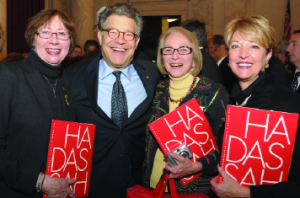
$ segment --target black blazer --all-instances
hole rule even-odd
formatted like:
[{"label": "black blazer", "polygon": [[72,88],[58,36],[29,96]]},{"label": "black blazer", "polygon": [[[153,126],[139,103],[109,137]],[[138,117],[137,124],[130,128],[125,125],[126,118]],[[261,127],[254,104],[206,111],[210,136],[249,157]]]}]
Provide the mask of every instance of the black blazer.
[{"label": "black blazer", "polygon": [[[44,87],[44,80],[41,74],[31,66],[31,62],[27,58],[21,62],[4,64],[0,64],[0,79],[3,81],[0,84],[0,165],[0,197],[16,197],[21,198],[38,197],[42,197],[42,193],[36,193],[35,187],[39,172],[44,172],[46,167],[46,163],[50,133],[51,121],[53,117],[53,113],[47,93]],[[75,120],[75,114],[71,107],[64,101],[65,91],[61,89],[60,92],[64,107],[65,120]],[[62,87],[62,83],[59,78],[58,82],[60,87]]]},{"label": "black blazer", "polygon": [[[142,164],[144,159],[145,145],[145,129],[150,117],[150,106],[155,94],[156,87],[160,77],[159,73],[155,65],[147,61],[138,60],[134,60],[133,64],[143,84],[148,96],[134,111],[126,121],[125,126],[121,129],[107,116],[97,104],[98,82],[98,76],[99,62],[102,57],[101,54],[88,61],[67,68],[63,75],[63,80],[68,90],[70,90],[72,99],[74,100],[76,113],[78,121],[81,122],[96,124],[96,130],[90,182],[89,197],[114,197],[118,198],[126,196],[126,187],[137,183],[141,183]],[[129,157],[129,166],[131,166],[131,175],[124,166]],[[125,181],[129,173],[131,182]]]},{"label": "black blazer", "polygon": [[217,64],[213,58],[203,49],[201,49],[202,57],[203,61],[202,62],[202,69],[198,76],[202,75],[220,84],[223,84],[223,80],[221,72]]}]

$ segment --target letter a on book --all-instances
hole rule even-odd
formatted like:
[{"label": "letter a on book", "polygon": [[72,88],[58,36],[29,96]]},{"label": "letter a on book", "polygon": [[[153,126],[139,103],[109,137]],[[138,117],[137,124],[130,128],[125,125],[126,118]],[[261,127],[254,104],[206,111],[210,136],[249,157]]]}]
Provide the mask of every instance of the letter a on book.
[{"label": "letter a on book", "polygon": [[[265,184],[270,185],[287,180],[293,152],[294,144],[298,123],[298,114],[264,110],[227,105],[227,111],[226,120],[221,157],[221,164],[225,171],[235,179],[240,184],[247,187],[251,185],[260,185]],[[218,183],[222,182],[222,178],[219,174]]]},{"label": "letter a on book", "polygon": [[[73,122],[56,120],[52,120],[52,122],[48,152],[46,171],[46,175],[47,174],[53,177],[68,178],[75,178],[78,180],[74,185],[70,186],[73,191],[77,197],[84,197],[88,196],[88,191],[89,187],[91,163],[94,145],[95,125]],[[48,198],[46,194],[44,194],[44,198]]]}]

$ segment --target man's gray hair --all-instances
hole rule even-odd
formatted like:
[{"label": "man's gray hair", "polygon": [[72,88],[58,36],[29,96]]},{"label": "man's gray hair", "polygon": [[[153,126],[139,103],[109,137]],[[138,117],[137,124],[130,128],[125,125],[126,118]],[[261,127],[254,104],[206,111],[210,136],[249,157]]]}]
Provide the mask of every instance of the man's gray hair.
[{"label": "man's gray hair", "polygon": [[277,46],[277,50],[279,53],[284,52],[286,56],[288,55],[287,46],[288,48],[289,42],[290,41],[283,40],[279,42]]},{"label": "man's gray hair", "polygon": [[140,36],[142,29],[143,24],[142,17],[136,9],[130,5],[129,5],[125,3],[118,3],[112,6],[106,6],[104,10],[102,11],[99,10],[97,13],[97,16],[99,11],[100,11],[100,13],[98,18],[98,22],[97,26],[99,30],[103,31],[108,17],[114,14],[114,15],[125,16],[131,18],[135,21],[136,27],[136,32],[137,36]]},{"label": "man's gray hair", "polygon": [[200,22],[199,20],[195,19],[190,19],[181,23],[180,26],[181,27],[188,30],[194,34],[198,41],[199,46],[204,47],[206,45],[207,39],[207,33],[205,29],[205,24]]}]

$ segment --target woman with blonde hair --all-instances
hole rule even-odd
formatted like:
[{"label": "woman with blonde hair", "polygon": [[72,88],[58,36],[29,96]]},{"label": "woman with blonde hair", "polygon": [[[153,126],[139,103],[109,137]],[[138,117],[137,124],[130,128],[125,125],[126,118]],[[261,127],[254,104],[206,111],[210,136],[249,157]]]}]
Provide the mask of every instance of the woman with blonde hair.
[{"label": "woman with blonde hair", "polygon": [[[229,99],[225,88],[209,79],[203,76],[197,77],[202,67],[202,56],[198,46],[197,40],[191,32],[180,27],[173,27],[160,37],[157,60],[158,68],[163,75],[168,75],[168,78],[158,85],[156,95],[152,104],[152,114],[149,123],[158,119],[194,98],[195,98],[201,107],[209,123],[215,137],[217,137],[220,129],[224,123],[226,107]],[[144,186],[151,189],[155,187],[164,173],[164,168],[170,172],[170,178],[175,178],[175,184],[178,192],[182,194],[195,193],[203,193],[208,195],[210,188],[209,180],[216,174],[215,170],[218,162],[219,156],[218,150],[213,154],[198,159],[198,162],[194,163],[187,159],[179,155],[175,154],[170,155],[179,161],[179,166],[172,167],[164,161],[163,154],[157,142],[148,128],[146,129],[146,157],[143,167],[143,180]],[[203,174],[187,185],[183,186],[179,179],[199,172]]]},{"label": "woman with blonde hair", "polygon": [[[268,62],[272,55],[272,51],[274,40],[274,30],[270,25],[268,20],[261,16],[256,15],[254,16],[239,17],[234,19],[226,25],[224,37],[229,50],[229,64],[232,71],[238,79],[238,83],[233,87],[231,95],[232,103],[238,106],[241,106],[260,109],[271,110],[300,114],[300,104],[299,106],[300,97],[287,87],[284,87],[276,82],[273,74],[268,74],[264,72],[265,68],[269,67]],[[219,197],[249,197],[253,198],[278,197],[300,197],[300,142],[299,133],[296,137],[291,166],[289,173],[288,181],[284,182],[280,182],[274,185],[259,185],[247,187],[242,186],[225,172],[223,168],[218,165],[218,170],[224,181],[218,185],[217,181],[217,177],[211,180],[212,188]],[[298,126],[298,134],[300,128]]]}]

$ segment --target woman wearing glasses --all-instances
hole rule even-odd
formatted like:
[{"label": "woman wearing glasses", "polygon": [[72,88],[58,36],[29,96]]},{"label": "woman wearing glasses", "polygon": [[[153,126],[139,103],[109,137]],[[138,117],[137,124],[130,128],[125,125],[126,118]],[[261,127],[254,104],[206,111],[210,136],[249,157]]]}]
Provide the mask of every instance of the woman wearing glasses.
[{"label": "woman wearing glasses", "polygon": [[[151,118],[149,122],[150,123],[170,112],[193,98],[197,100],[203,111],[209,123],[215,137],[217,137],[220,130],[225,121],[225,113],[228,100],[228,95],[224,87],[203,76],[197,77],[202,67],[202,56],[198,46],[197,40],[192,33],[180,27],[173,27],[160,37],[157,60],[158,68],[163,75],[168,75],[168,78],[157,86],[157,91],[153,103],[153,109]],[[201,193],[208,194],[210,189],[209,181],[216,172],[215,172],[219,157],[218,151],[203,158],[199,158],[197,163],[193,163],[188,159],[176,154],[171,156],[179,161],[179,165],[173,168],[164,161],[163,153],[148,127],[146,133],[147,137],[146,146],[146,157],[143,168],[143,178],[144,186],[148,188],[155,188],[161,177],[165,169],[171,173],[169,178],[177,178],[175,182],[178,192],[182,194],[195,193]],[[185,186],[183,186],[179,179],[202,171],[202,175],[197,178],[192,182]]]},{"label": "woman wearing glasses", "polygon": [[59,68],[62,62],[69,52],[73,50],[75,38],[75,34],[74,25],[66,14],[60,11],[52,9],[45,9],[32,18],[27,28],[25,35],[25,39],[32,50],[27,58],[20,62],[0,64],[0,77],[2,81],[0,85],[0,185],[1,197],[19,197],[17,198],[40,197],[44,196],[42,192],[47,194],[49,198],[54,197],[77,197],[68,186],[74,184],[77,180],[71,179],[53,178],[45,173],[51,124],[52,119],[75,121],[75,115],[68,99],[66,90],[65,90],[59,77]]}]

